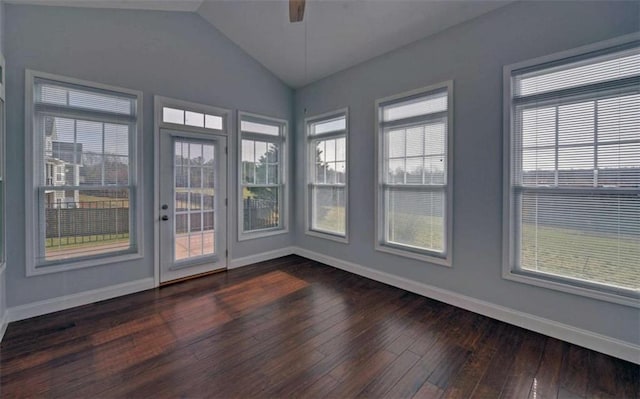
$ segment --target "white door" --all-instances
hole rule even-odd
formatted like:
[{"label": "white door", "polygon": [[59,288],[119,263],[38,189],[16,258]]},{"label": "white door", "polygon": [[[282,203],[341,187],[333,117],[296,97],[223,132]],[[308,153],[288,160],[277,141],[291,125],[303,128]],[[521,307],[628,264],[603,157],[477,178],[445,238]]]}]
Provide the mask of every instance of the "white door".
[{"label": "white door", "polygon": [[164,283],[226,268],[226,230],[227,226],[226,195],[227,176],[226,172],[226,138],[221,136],[197,134],[161,129],[160,136],[160,282]]}]

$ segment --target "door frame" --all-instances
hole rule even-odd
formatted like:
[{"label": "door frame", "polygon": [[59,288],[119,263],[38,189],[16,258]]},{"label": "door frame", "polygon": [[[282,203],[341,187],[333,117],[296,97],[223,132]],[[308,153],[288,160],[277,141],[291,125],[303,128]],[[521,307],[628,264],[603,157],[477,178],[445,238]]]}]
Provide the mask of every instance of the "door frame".
[{"label": "door frame", "polygon": [[[160,135],[162,129],[184,132],[187,136],[191,134],[197,135],[203,138],[207,135],[224,136],[227,142],[227,160],[226,195],[228,200],[231,190],[231,171],[233,150],[228,147],[232,145],[231,134],[234,121],[231,110],[155,95],[154,100],[154,188],[153,215],[154,237],[154,249],[153,253],[154,265],[154,286],[159,288],[160,284],[160,158]],[[224,120],[222,130],[204,128],[172,123],[163,122],[162,117],[162,107],[168,107],[219,116]],[[226,261],[227,269],[231,258],[231,235],[230,223],[232,212],[231,208],[233,201],[226,200],[228,204],[225,208],[226,216]]]}]

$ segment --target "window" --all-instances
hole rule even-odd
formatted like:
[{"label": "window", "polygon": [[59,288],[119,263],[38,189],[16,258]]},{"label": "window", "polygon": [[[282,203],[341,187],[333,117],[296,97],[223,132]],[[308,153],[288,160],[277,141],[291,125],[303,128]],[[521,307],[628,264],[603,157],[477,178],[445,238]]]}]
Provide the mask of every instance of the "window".
[{"label": "window", "polygon": [[223,128],[223,118],[220,116],[174,108],[164,106],[162,109],[162,122],[195,127],[207,129],[222,130]]},{"label": "window", "polygon": [[79,262],[91,259],[94,265],[96,258],[106,258],[139,252],[138,216],[135,212],[140,193],[138,189],[138,134],[140,123],[140,93],[128,90],[119,89],[28,71],[27,94],[31,104],[30,115],[31,130],[28,144],[33,150],[31,159],[26,160],[33,190],[27,198],[34,211],[28,214],[27,226],[36,226],[28,232],[28,242],[33,242],[33,248],[27,248],[31,273],[66,269],[69,264],[78,267]]},{"label": "window", "polygon": [[308,156],[307,177],[308,196],[307,207],[307,233],[335,239],[346,241],[347,235],[347,110],[308,119],[306,123],[307,133],[307,152]]},{"label": "window", "polygon": [[639,297],[640,288],[640,42],[636,41],[604,49],[579,50],[571,55],[554,56],[542,63],[536,61],[506,68],[506,87],[510,87],[505,132],[510,132],[505,149],[505,159],[509,161],[506,179],[506,213],[508,224],[508,253],[505,260],[505,277],[530,282],[546,282],[557,288],[577,287],[583,289],[572,292],[597,291],[616,296]]},{"label": "window", "polygon": [[285,232],[284,208],[286,199],[285,190],[285,137],[287,125],[286,121],[239,112],[239,160],[240,198],[239,236],[241,240]]},{"label": "window", "polygon": [[451,265],[451,205],[452,201],[451,184],[451,130],[452,82],[447,82],[429,88],[377,101],[378,117],[378,208],[376,249],[445,265]]}]

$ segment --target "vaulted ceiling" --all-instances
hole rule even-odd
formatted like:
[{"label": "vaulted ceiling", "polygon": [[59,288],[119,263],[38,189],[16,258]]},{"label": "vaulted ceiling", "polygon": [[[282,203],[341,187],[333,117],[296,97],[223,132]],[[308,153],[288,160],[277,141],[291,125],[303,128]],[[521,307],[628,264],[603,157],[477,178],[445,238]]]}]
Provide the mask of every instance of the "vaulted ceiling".
[{"label": "vaulted ceiling", "polygon": [[448,1],[420,0],[307,0],[304,22],[290,23],[288,16],[288,0],[237,0],[233,1],[205,0],[10,0],[7,2],[50,5],[113,8],[148,9],[196,12],[290,86],[300,87],[327,76],[451,27],[508,4],[514,0],[452,0]]}]

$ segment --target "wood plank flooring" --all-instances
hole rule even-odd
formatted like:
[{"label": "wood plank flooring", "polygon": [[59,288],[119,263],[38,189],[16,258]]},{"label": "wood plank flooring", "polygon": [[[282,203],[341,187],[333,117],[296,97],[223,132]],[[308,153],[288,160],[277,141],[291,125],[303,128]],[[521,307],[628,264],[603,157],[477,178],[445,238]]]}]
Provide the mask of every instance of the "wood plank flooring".
[{"label": "wood plank flooring", "polygon": [[500,322],[295,256],[288,257],[10,324],[0,349],[0,394],[2,398],[41,397],[86,398],[243,397],[278,398],[293,397],[316,398],[380,397],[395,398],[638,398],[640,394],[640,367],[614,358]]}]

